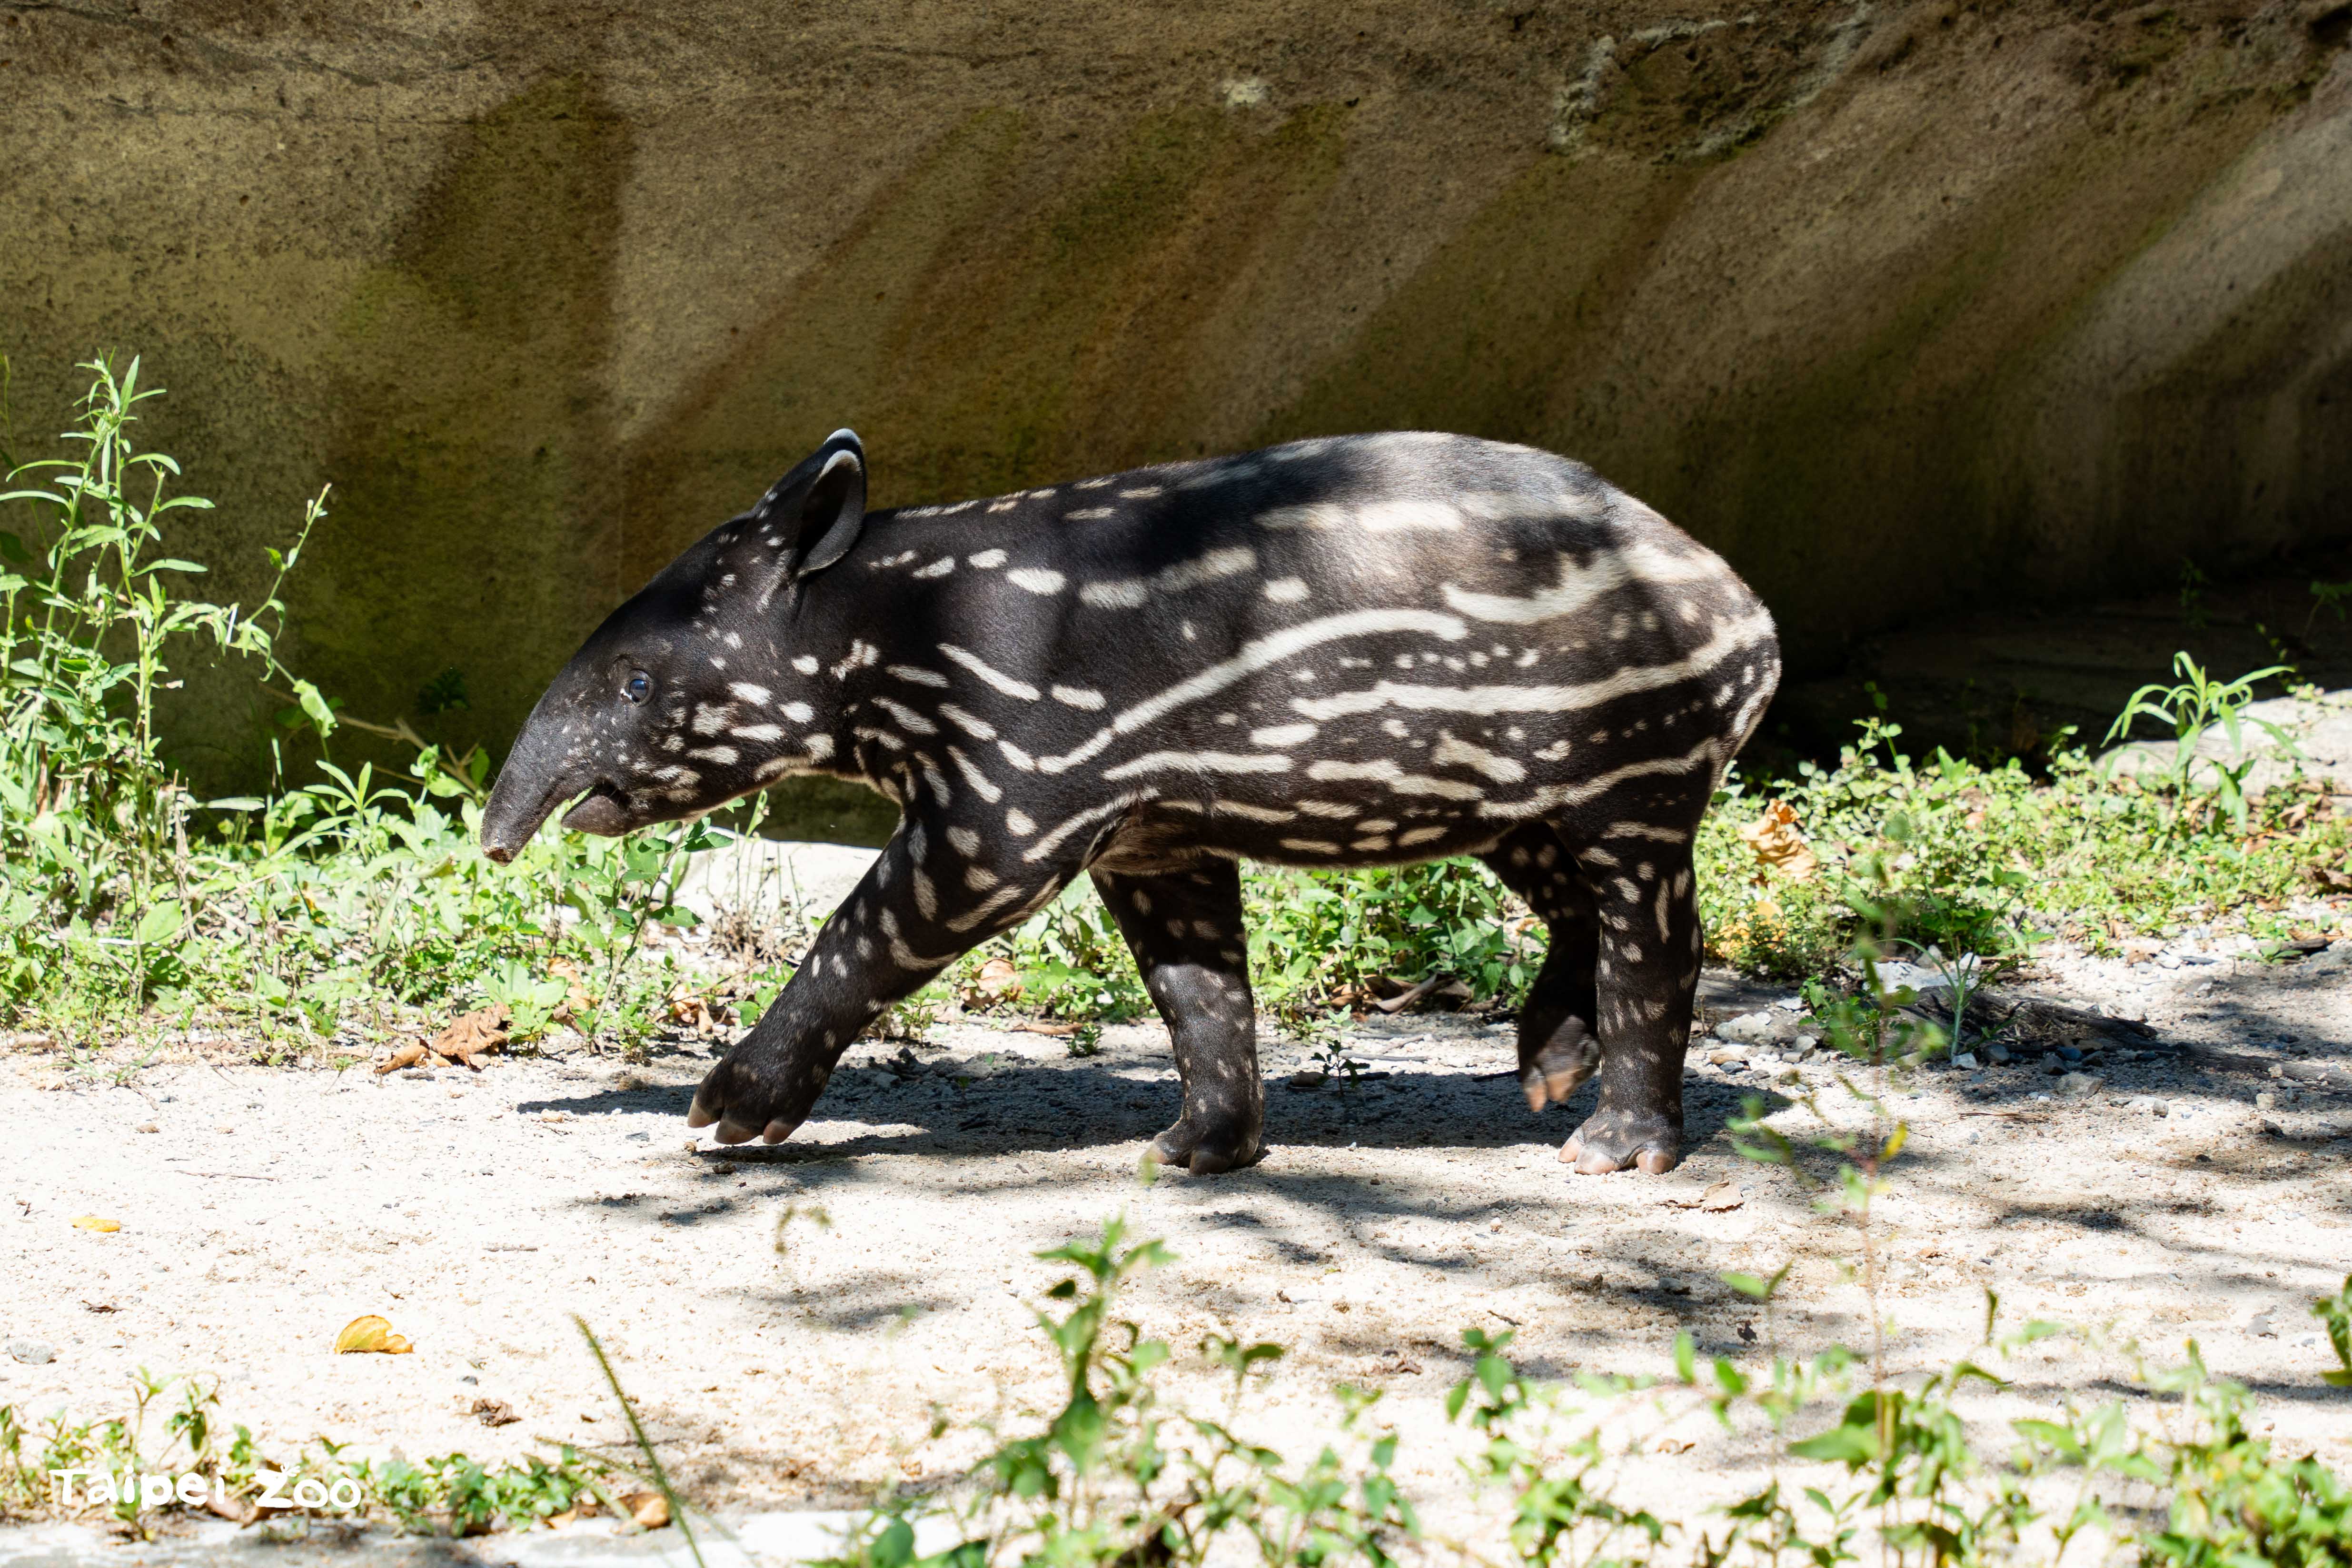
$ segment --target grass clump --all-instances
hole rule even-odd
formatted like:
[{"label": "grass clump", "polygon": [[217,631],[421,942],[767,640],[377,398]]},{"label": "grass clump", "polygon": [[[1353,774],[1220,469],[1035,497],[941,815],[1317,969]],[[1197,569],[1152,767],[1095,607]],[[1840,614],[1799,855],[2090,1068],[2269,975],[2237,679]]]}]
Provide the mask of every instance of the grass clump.
[{"label": "grass clump", "polygon": [[[1065,1404],[1035,1431],[1000,1440],[960,1491],[925,1498],[887,1489],[822,1568],[1069,1568],[1254,1563],[1273,1568],[1427,1561],[1557,1568],[1591,1564],[1881,1564],[2131,1563],[2142,1568],[2333,1568],[2352,1561],[2352,1489],[2315,1459],[2284,1458],[2251,1430],[2247,1391],[2209,1374],[2191,1342],[2185,1363],[2160,1368],[2131,1347],[2037,1321],[2002,1331],[1990,1297],[1979,1351],[1927,1373],[1890,1376],[1874,1358],[1836,1347],[1809,1358],[1702,1358],[1686,1332],[1675,1340],[1671,1373],[1538,1382],[1513,1360],[1511,1331],[1465,1331],[1469,1373],[1450,1390],[1445,1409],[1475,1436],[1464,1464],[1485,1502],[1484,1518],[1459,1537],[1431,1533],[1395,1474],[1399,1439],[1378,1422],[1379,1394],[1340,1385],[1330,1440],[1303,1462],[1248,1436],[1252,1369],[1280,1356],[1280,1347],[1203,1341],[1200,1361],[1234,1376],[1228,1409],[1207,1416],[1173,1405],[1160,1384],[1176,1352],[1116,1313],[1123,1284],[1170,1257],[1158,1243],[1129,1244],[1117,1219],[1094,1238],[1038,1255],[1079,1267],[1051,1294],[1066,1310],[1039,1315],[1069,1374]],[[1626,1500],[1627,1479],[1666,1442],[1687,1450],[1712,1431],[1769,1457],[1764,1484],[1722,1505],[1680,1510]],[[2067,1334],[2113,1357],[2130,1396],[2054,1408],[1990,1425],[1971,1395],[2016,1392],[2006,1363]],[[1849,1164],[1831,1185],[1840,1197],[1883,1180]],[[2352,1301],[2350,1279],[2314,1312],[2341,1316]],[[919,1555],[919,1526],[953,1542]]]},{"label": "grass clump", "polygon": [[[316,1438],[289,1461],[272,1460],[247,1426],[224,1426],[215,1384],[196,1375],[157,1376],[142,1369],[132,1377],[131,1410],[125,1415],[84,1423],[59,1412],[36,1426],[14,1405],[0,1405],[0,1521],[97,1517],[138,1539],[152,1539],[157,1521],[168,1512],[211,1512],[236,1519],[333,1517],[390,1522],[411,1533],[464,1536],[515,1529],[602,1510],[622,1512],[619,1466],[566,1445],[506,1463],[486,1464],[459,1452],[413,1462],[397,1457],[376,1460],[346,1455],[344,1445]],[[155,1479],[184,1483],[194,1477],[192,1494],[163,1496]]]},{"label": "grass clump", "polygon": [[[69,1040],[163,1021],[231,1030],[271,1056],[305,1048],[346,1028],[378,1034],[483,1000],[509,1005],[522,1041],[563,1022],[626,1045],[653,1032],[684,978],[673,962],[636,963],[646,936],[682,920],[673,899],[688,856],[730,836],[710,824],[678,825],[619,842],[544,832],[509,868],[489,863],[477,841],[490,760],[478,751],[451,758],[403,726],[361,726],[418,743],[414,771],[394,776],[334,761],[334,737],[355,722],[279,660],[287,613],[278,591],[326,513],[324,494],[310,502],[290,544],[269,552],[271,587],[257,607],[203,600],[191,590],[205,568],[173,553],[173,530],[210,503],[171,490],[180,467],[136,442],[141,406],[155,397],[134,361],[122,373],[99,361],[66,457],[23,466],[0,504],[0,1005]],[[189,659],[226,659],[286,702],[271,748],[276,785],[264,796],[197,800],[163,754],[157,718]],[[321,751],[309,783],[294,783],[287,754],[299,740]]]},{"label": "grass clump", "polygon": [[[1749,973],[1796,978],[1834,968],[1858,932],[1873,931],[1893,944],[1998,961],[2020,959],[2053,934],[2104,951],[2134,935],[2172,936],[2191,922],[2212,928],[2231,917],[2257,937],[2286,937],[2318,918],[2288,906],[2317,890],[2315,873],[2344,860],[2352,826],[2315,788],[2278,788],[2232,807],[2191,784],[2158,787],[2114,774],[2080,750],[2059,752],[2041,777],[2015,761],[1987,767],[1937,752],[1922,763],[1899,749],[1900,727],[1872,718],[1833,766],[1801,763],[1788,780],[1731,780],[1701,828],[1696,848],[1710,946],[1718,956]],[[1770,816],[1802,840],[1811,867],[1796,875],[1759,851],[1757,826]]]}]

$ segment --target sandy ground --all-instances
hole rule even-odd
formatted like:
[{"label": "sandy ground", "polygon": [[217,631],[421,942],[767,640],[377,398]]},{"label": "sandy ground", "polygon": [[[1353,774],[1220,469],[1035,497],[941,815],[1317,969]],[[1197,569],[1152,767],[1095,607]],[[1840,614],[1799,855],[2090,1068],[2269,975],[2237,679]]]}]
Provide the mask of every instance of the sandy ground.
[{"label": "sandy ground", "polygon": [[[1710,975],[1703,1001],[1720,1034],[1693,1053],[1687,1163],[1671,1177],[1576,1178],[1553,1155],[1591,1100],[1535,1117],[1511,1081],[1508,1025],[1448,1015],[1375,1020],[1348,1037],[1362,1081],[1293,1088],[1306,1048],[1267,1046],[1270,1157],[1245,1173],[1139,1184],[1136,1159],[1177,1100],[1163,1030],[1115,1026],[1084,1059],[1054,1037],[951,1023],[912,1046],[861,1042],[801,1136],[780,1148],[723,1150],[686,1131],[682,1111],[715,1046],[685,1042],[636,1067],[587,1053],[394,1076],[231,1065],[194,1049],[72,1069],[54,1054],[20,1049],[0,1064],[0,1401],[36,1417],[121,1412],[133,1368],[216,1375],[223,1409],[280,1457],[319,1433],[373,1453],[513,1455],[545,1438],[617,1444],[617,1413],[571,1321],[593,1324],[683,1479],[718,1505],[850,1504],[883,1478],[939,1479],[981,1451],[975,1432],[925,1438],[932,1411],[1017,1423],[1051,1406],[1055,1364],[1031,1315],[1065,1268],[1033,1258],[1120,1213],[1178,1256],[1133,1289],[1132,1315],[1180,1350],[1176,1390],[1204,1406],[1222,1398],[1192,1347],[1211,1332],[1288,1345],[1246,1426],[1299,1449],[1328,1426],[1334,1381],[1384,1389],[1408,1486],[1443,1509],[1464,1493],[1442,1396],[1464,1368],[1460,1330],[1513,1328],[1534,1371],[1662,1371],[1677,1330],[1728,1353],[1864,1342],[1869,1310],[1840,1265],[1857,1249],[1789,1173],[1740,1160],[1724,1125],[1747,1095],[1769,1095],[1792,1133],[1807,1124],[1804,1092],[1849,1119],[1826,1059],[1789,1060],[1809,1026],[1785,994]],[[2188,947],[2125,962],[2058,957],[1995,1000],[2010,1018],[2011,1063],[1927,1072],[1891,1098],[1916,1131],[1880,1216],[1892,1365],[1916,1369],[1969,1347],[1992,1286],[2007,1315],[2107,1325],[2170,1357],[2193,1335],[2214,1368],[2257,1389],[2275,1437],[2352,1470],[2352,1394],[2320,1384],[2329,1356],[2305,1305],[2352,1269],[2352,941],[2282,966]],[[2060,1346],[2036,1358],[2021,1398],[2093,1391],[2115,1363]],[[338,1328],[374,1311],[416,1344],[408,1356],[331,1354]],[[1717,1276],[1795,1265],[1771,1322]],[[520,1420],[491,1429],[467,1414],[480,1397],[507,1402]],[[1738,1208],[1678,1207],[1728,1180]],[[1677,1463],[1724,1488],[1702,1447]],[[1746,1061],[1705,1062],[1752,1034]]]}]

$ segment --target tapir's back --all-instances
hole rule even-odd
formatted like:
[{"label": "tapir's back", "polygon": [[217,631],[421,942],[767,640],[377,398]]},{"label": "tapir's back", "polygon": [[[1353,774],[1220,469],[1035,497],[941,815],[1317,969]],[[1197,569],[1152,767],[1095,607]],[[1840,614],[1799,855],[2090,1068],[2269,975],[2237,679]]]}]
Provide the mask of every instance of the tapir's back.
[{"label": "tapir's back", "polygon": [[[1237,458],[1162,466],[1007,497],[901,511],[867,534],[866,567],[925,585],[937,658],[897,681],[888,706],[943,704],[948,729],[969,718],[963,758],[986,750],[990,767],[1089,780],[1130,795],[1184,799],[1216,816],[1295,820],[1330,795],[1394,796],[1393,818],[1532,816],[1599,767],[1670,755],[1718,770],[1752,727],[1778,669],[1770,616],[1723,561],[1579,464],[1530,448],[1445,435],[1408,433],[1304,441]],[[1335,837],[1274,833],[1250,852],[1311,859]]]}]

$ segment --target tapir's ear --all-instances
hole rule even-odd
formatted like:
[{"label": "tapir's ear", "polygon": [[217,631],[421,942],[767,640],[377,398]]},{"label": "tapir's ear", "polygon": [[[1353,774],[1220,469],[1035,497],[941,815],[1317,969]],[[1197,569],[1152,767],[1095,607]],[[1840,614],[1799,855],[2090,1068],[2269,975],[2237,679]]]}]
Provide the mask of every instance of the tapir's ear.
[{"label": "tapir's ear", "polygon": [[863,525],[866,485],[862,445],[853,430],[835,431],[818,449],[777,482],[750,514],[756,526],[785,531],[780,563],[793,578],[803,577],[835,563],[852,547]]},{"label": "tapir's ear", "polygon": [[862,529],[867,489],[862,445],[853,430],[835,431],[815,457],[823,461],[802,503],[794,575],[803,577],[834,564],[852,547]]}]

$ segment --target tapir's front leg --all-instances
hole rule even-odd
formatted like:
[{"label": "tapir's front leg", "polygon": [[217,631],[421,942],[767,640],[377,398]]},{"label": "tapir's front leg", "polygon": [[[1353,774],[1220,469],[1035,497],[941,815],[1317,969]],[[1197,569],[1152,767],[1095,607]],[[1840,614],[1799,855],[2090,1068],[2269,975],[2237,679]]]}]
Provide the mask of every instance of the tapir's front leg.
[{"label": "tapir's front leg", "polygon": [[981,864],[954,853],[939,824],[903,824],[848,899],[821,929],[805,960],[750,1033],[710,1069],[697,1092],[688,1119],[691,1128],[719,1123],[715,1135],[721,1143],[739,1143],[758,1135],[772,1143],[783,1140],[805,1119],[844,1051],[886,1006],[913,992],[973,946],[1025,919],[1066,885],[1078,868],[1076,862]]}]

